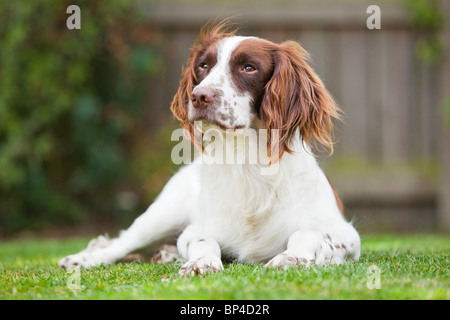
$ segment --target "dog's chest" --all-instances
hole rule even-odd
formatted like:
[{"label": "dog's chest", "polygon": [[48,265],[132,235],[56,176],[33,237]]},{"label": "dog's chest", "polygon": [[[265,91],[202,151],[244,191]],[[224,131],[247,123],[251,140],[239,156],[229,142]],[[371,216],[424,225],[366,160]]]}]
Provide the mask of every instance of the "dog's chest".
[{"label": "dog's chest", "polygon": [[209,226],[208,229],[211,233],[211,237],[214,237],[218,242],[222,251],[222,256],[248,263],[257,263],[262,261],[266,261],[282,251],[286,246],[289,233],[286,229],[290,227],[282,222],[284,220],[277,220],[272,208],[265,212],[261,212],[254,214],[243,214],[235,209],[230,209],[229,214],[219,221],[208,221]]},{"label": "dog's chest", "polygon": [[[201,199],[201,207],[198,219],[203,226],[205,232],[218,241],[224,256],[246,262],[259,262],[269,259],[281,251],[286,244],[288,232],[282,232],[289,228],[289,223],[285,225],[283,215],[286,210],[282,210],[277,187],[273,180],[252,174],[252,172],[237,172],[218,172],[223,175],[215,173],[215,179],[205,179]],[[209,192],[214,189],[217,192]]]}]

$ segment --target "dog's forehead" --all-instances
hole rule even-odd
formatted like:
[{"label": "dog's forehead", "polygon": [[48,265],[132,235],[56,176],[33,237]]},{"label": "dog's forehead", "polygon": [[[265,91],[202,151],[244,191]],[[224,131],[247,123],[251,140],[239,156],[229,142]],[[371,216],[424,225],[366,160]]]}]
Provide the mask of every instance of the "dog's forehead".
[{"label": "dog's forehead", "polygon": [[242,41],[249,39],[257,39],[256,37],[242,36],[232,36],[230,37],[226,37],[217,42],[217,46],[218,60],[223,61],[228,61],[230,58],[234,50],[240,45]]}]

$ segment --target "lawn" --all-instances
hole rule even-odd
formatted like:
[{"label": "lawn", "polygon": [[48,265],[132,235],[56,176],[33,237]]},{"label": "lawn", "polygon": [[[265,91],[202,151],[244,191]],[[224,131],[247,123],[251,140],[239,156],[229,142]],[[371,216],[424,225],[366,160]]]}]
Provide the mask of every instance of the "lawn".
[{"label": "lawn", "polygon": [[285,271],[266,269],[261,265],[225,264],[225,270],[218,274],[211,274],[201,277],[183,278],[178,275],[179,264],[157,265],[146,263],[117,264],[85,270],[69,272],[58,267],[56,262],[62,257],[85,247],[88,239],[82,238],[57,240],[43,239],[4,241],[0,243],[0,299],[216,299],[396,299],[448,299],[450,286],[449,258],[450,248],[450,235],[438,235],[366,236],[362,235],[362,255],[359,261],[338,266],[301,268]]}]

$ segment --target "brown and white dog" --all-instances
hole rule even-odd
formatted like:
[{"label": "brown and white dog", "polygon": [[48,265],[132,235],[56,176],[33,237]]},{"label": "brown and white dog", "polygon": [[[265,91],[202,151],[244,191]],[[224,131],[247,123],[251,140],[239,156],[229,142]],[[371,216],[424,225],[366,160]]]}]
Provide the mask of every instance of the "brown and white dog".
[{"label": "brown and white dog", "polygon": [[204,27],[193,47],[178,90],[172,103],[171,110],[193,140],[196,134],[195,121],[201,121],[209,128],[213,128],[221,134],[249,140],[247,146],[258,146],[258,136],[245,134],[250,130],[277,131],[276,149],[270,148],[271,160],[268,166],[278,166],[272,174],[261,174],[262,164],[245,162],[229,164],[205,163],[210,155],[205,147],[202,156],[175,174],[152,205],[125,231],[116,238],[111,240],[101,236],[91,241],[87,249],[61,259],[58,265],[68,268],[74,266],[89,267],[116,262],[130,253],[169,238],[176,240],[178,253],[187,261],[178,272],[183,276],[223,270],[222,258],[248,263],[265,263],[266,267],[287,268],[291,266],[339,264],[360,257],[360,238],[353,226],[343,218],[341,203],[334,189],[312,155],[309,145],[324,146],[332,153],[332,118],[339,118],[339,109],[319,78],[307,63],[308,54],[297,42],[289,41],[278,44],[255,37],[236,36],[226,22]]}]

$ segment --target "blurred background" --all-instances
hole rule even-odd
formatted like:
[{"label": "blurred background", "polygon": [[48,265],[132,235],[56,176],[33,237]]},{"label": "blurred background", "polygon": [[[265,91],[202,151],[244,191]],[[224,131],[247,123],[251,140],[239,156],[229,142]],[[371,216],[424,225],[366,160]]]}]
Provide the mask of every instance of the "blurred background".
[{"label": "blurred background", "polygon": [[[361,232],[425,232],[450,230],[450,41],[450,0],[418,0],[376,1],[336,0],[302,1],[182,0],[34,1],[0,1],[0,237],[34,234],[56,236],[110,232],[114,235],[119,228],[125,228],[148,207],[177,168],[170,159],[171,148],[178,143],[170,141],[171,131],[178,127],[168,108],[178,86],[181,69],[189,54],[189,49],[201,26],[212,18],[232,16],[239,27],[239,34],[260,36],[273,41],[296,40],[312,55],[312,64],[345,113],[344,122],[336,124],[336,151],[332,157],[323,157],[318,160],[337,188],[346,206],[346,214]],[[81,8],[81,30],[68,30],[66,9],[73,3]],[[369,30],[365,24],[371,14],[365,11],[373,3],[381,8],[381,29]]]}]

